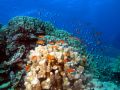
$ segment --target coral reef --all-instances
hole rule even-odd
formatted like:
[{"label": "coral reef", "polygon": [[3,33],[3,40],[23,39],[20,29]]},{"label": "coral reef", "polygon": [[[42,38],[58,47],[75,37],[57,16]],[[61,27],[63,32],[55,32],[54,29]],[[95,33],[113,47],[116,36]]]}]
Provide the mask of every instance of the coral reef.
[{"label": "coral reef", "polygon": [[[55,28],[50,22],[45,22],[36,18],[24,16],[19,16],[12,18],[8,23],[8,25],[4,25],[0,24],[0,90],[34,90],[103,90],[103,89],[109,90],[109,88],[107,89],[106,88],[111,85],[111,87],[110,88],[118,90],[118,89],[117,85],[116,85],[111,82],[105,82],[105,80],[108,81],[113,81],[118,84],[120,83],[120,67],[119,62],[120,64],[120,59],[114,59],[98,55],[98,56],[92,54],[86,51],[86,47],[82,41],[82,40],[72,35],[66,31]],[[109,60],[110,63],[106,65],[106,64]]]},{"label": "coral reef", "polygon": [[[83,46],[81,42],[78,38],[77,38],[73,36],[69,33],[64,30],[60,30],[56,28],[49,22],[44,22],[38,19],[30,17],[24,16],[17,16],[19,17],[15,17],[9,21],[8,25],[0,27],[0,48],[1,52],[0,52],[2,56],[0,56],[0,89],[6,89],[4,90],[13,89],[20,89],[24,90],[26,88],[24,87],[29,88],[27,84],[29,84],[28,81],[33,84],[36,85],[36,90],[44,88],[46,89],[53,88],[57,88],[61,90],[68,87],[69,88],[73,89],[80,88],[85,88],[84,85],[86,81],[86,78],[83,73],[84,71],[84,67],[86,64],[87,57],[84,44]],[[34,75],[38,75],[36,73],[37,68],[38,70],[39,77],[35,76],[32,77],[27,79],[27,75],[28,76],[33,74],[30,74],[34,72]],[[54,82],[57,85],[54,87],[50,87],[53,86]],[[24,76],[25,78],[25,87],[24,84]],[[33,82],[30,78],[34,78]],[[35,51],[31,50],[35,48]],[[54,54],[56,51],[56,57]],[[39,51],[41,48],[42,52]],[[56,78],[54,79],[49,79],[51,78]],[[63,89],[63,84],[65,85]],[[64,52],[65,56],[63,54]],[[80,86],[78,84],[79,82]],[[47,54],[44,53],[49,53]],[[42,56],[40,55],[43,54]],[[35,56],[37,55],[38,57]],[[40,64],[39,66],[37,65]],[[26,89],[29,90],[31,89]]]},{"label": "coral reef", "polygon": [[[8,25],[2,26],[0,29],[0,52],[2,56],[0,56],[0,78],[3,78],[1,79],[0,80],[0,87],[1,85],[0,89],[8,89],[8,88],[17,86],[20,81],[20,78],[25,72],[23,68],[24,68],[24,63],[26,62],[26,58],[28,51],[35,47],[36,43],[36,42],[38,39],[37,35],[38,36],[41,35],[45,35],[46,31],[50,29],[51,32],[54,29],[53,26],[52,26],[45,22],[43,22],[35,18],[23,16],[19,16],[21,17],[15,17],[9,21]],[[18,77],[18,75],[22,75],[20,76]],[[14,83],[11,81],[15,81]],[[17,74],[20,73],[22,74]],[[13,75],[15,76],[10,76]],[[14,79],[16,80],[13,80]]]}]

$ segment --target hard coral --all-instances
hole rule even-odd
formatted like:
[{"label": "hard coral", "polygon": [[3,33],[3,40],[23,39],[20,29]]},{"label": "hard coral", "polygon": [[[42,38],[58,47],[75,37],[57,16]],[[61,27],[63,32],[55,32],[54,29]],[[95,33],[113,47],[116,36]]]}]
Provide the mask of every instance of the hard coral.
[{"label": "hard coral", "polygon": [[[40,85],[37,87],[42,89],[41,90],[45,89],[52,90],[53,90],[53,88],[57,90],[66,90],[65,88],[67,87],[67,89],[70,88],[71,90],[75,90],[73,89],[76,88],[74,85],[78,84],[81,79],[81,84],[82,82],[81,74],[82,75],[83,75],[84,69],[84,67],[79,65],[79,68],[75,66],[78,61],[76,58],[72,58],[68,53],[71,53],[71,51],[74,55],[74,53],[73,49],[69,49],[72,47],[68,46],[69,47],[64,47],[65,45],[62,45],[64,48],[60,48],[60,50],[59,52],[56,52],[56,50],[51,47],[55,46],[50,44],[43,46],[39,45],[39,46],[34,49],[36,50],[32,50],[30,54],[30,61],[32,55],[37,61],[32,63],[30,67],[30,71],[27,74],[25,78],[25,84],[26,90],[28,90],[30,84],[31,88],[35,89],[35,87],[33,86]],[[43,49],[47,51],[51,48],[51,49],[48,54],[45,53],[41,51]],[[71,59],[66,62],[64,62],[64,57],[69,58]],[[56,45],[58,48],[62,46],[59,45]],[[80,87],[76,89],[82,89],[82,87]],[[79,62],[81,61],[80,57],[79,59]],[[38,57],[39,57],[39,59],[35,58]],[[67,50],[67,54],[63,54],[66,53]],[[62,50],[64,51],[61,52],[61,50]],[[30,72],[31,74],[31,75],[29,74]],[[36,80],[34,79],[35,77],[36,79]],[[66,77],[67,81],[65,79]],[[77,55],[79,55],[78,53]],[[73,81],[75,82],[72,82]]]}]

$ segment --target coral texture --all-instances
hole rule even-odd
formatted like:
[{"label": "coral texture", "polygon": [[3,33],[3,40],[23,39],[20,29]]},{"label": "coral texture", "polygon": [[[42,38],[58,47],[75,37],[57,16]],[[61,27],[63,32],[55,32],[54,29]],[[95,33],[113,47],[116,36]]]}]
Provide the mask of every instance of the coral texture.
[{"label": "coral texture", "polygon": [[61,45],[57,41],[57,43],[53,45],[49,44],[48,44],[45,46],[38,45],[35,49],[30,51],[29,60],[26,67],[27,74],[25,77],[25,83],[26,90],[41,90],[45,89],[50,90],[73,90],[78,89],[76,90],[84,89],[83,80],[82,81],[84,74],[83,76],[84,68],[82,65],[83,65],[84,59],[81,58],[84,56],[80,56],[78,52],[75,52],[73,47],[69,46],[65,43]]}]

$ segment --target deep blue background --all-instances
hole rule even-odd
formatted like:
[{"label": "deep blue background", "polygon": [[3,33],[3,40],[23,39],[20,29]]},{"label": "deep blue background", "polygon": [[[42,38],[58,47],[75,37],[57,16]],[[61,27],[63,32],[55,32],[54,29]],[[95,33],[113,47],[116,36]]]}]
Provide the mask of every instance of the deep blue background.
[{"label": "deep blue background", "polygon": [[6,24],[10,18],[11,18],[14,16],[23,15],[28,16],[32,16],[36,17],[41,18],[44,20],[48,20],[55,24],[57,27],[64,28],[72,32],[74,32],[71,30],[74,30],[74,27],[79,28],[80,25],[83,24],[87,24],[92,26],[96,28],[96,30],[103,32],[104,36],[103,39],[108,43],[106,44],[110,45],[117,50],[119,50],[120,49],[119,45],[120,47],[120,0],[0,0],[0,23]]}]

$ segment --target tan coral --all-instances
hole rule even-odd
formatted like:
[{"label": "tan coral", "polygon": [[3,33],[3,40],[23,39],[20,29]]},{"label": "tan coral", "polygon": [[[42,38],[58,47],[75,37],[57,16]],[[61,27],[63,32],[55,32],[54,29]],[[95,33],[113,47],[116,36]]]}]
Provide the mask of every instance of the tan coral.
[{"label": "tan coral", "polygon": [[45,81],[41,82],[42,88],[42,89],[46,89],[49,90],[51,86],[51,85],[50,81],[51,83],[50,78],[47,78]]},{"label": "tan coral", "polygon": [[[82,57],[76,52],[74,52],[72,47],[71,46],[67,47],[64,47],[64,43],[62,46],[57,44],[53,45],[49,44],[45,46],[39,45],[34,49],[36,50],[31,50],[30,53],[29,58],[32,63],[33,64],[27,64],[32,66],[29,67],[29,71],[26,76],[25,81],[26,90],[28,89],[29,90],[29,87],[32,87],[33,89],[34,90],[41,90],[45,89],[50,90],[73,90],[72,86],[71,88],[71,83],[73,83],[73,85],[77,85],[78,84],[77,81],[78,80],[80,79],[82,74],[84,71],[84,67],[79,65],[80,66],[76,67],[75,66],[77,63],[82,61],[82,58],[86,58],[84,56]],[[76,83],[71,82],[70,80],[74,81]],[[58,42],[62,42],[64,41],[60,41]]]}]

